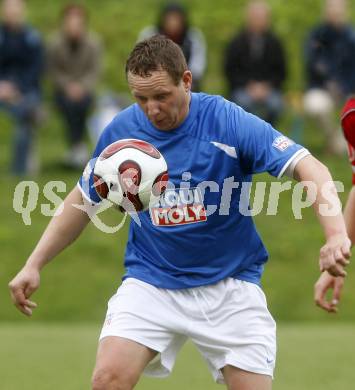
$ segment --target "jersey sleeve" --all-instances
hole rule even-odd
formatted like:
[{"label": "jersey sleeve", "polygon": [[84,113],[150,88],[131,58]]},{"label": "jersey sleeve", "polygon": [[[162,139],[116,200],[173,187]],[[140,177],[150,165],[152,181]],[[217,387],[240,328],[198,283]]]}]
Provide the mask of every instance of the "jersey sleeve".
[{"label": "jersey sleeve", "polygon": [[90,202],[97,204],[101,202],[101,199],[97,193],[95,189],[93,177],[94,169],[95,164],[98,157],[101,153],[107,146],[113,142],[111,135],[112,133],[112,126],[114,126],[114,121],[112,121],[105,129],[102,133],[97,144],[90,160],[87,164],[77,184],[85,199]]},{"label": "jersey sleeve", "polygon": [[342,110],[341,119],[341,125],[343,130],[344,136],[350,146],[351,144],[354,149],[355,147],[355,97],[352,97],[347,100]]},{"label": "jersey sleeve", "polygon": [[349,161],[351,165],[352,171],[352,185],[355,185],[355,149],[349,142],[348,145],[348,151]]},{"label": "jersey sleeve", "polygon": [[246,174],[251,174],[267,172],[273,176],[280,178],[297,158],[299,160],[310,153],[302,146],[296,143],[275,129],[268,123],[252,114],[248,113],[236,105],[232,104],[229,119],[229,129],[234,139],[233,141],[237,149],[237,154],[240,160],[241,167]]}]

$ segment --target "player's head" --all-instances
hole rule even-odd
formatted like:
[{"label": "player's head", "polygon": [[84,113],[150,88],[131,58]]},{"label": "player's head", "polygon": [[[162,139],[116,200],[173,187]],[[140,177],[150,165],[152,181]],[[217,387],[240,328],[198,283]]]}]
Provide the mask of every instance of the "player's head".
[{"label": "player's head", "polygon": [[154,126],[161,130],[171,130],[179,126],[183,121],[188,113],[192,76],[187,67],[186,60],[180,47],[171,40],[161,35],[157,35],[153,37],[140,42],[136,45],[129,56],[126,65],[126,73],[129,86],[134,97],[148,118]]},{"label": "player's head", "polygon": [[79,40],[84,34],[86,29],[87,17],[88,17],[86,9],[82,6],[77,4],[70,4],[65,6],[62,12],[63,30],[67,37],[72,40]]},{"label": "player's head", "polygon": [[345,104],[342,111],[341,122],[344,135],[346,139],[349,143],[353,147],[355,148],[355,94],[354,96],[350,97]]},{"label": "player's head", "polygon": [[1,5],[1,18],[4,23],[9,26],[15,28],[20,26],[24,23],[25,19],[25,4],[24,0],[2,0]]}]

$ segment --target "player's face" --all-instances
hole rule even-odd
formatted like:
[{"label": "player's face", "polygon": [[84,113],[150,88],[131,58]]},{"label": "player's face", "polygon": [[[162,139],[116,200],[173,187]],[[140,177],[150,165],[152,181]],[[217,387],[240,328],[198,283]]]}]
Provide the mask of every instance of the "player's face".
[{"label": "player's face", "polygon": [[168,131],[178,127],[183,122],[187,115],[189,110],[190,94],[192,76],[190,71],[185,71],[179,84],[175,85],[169,74],[164,70],[152,72],[151,76],[145,77],[128,73],[128,83],[132,93],[137,102],[153,125],[160,130],[164,130]]}]

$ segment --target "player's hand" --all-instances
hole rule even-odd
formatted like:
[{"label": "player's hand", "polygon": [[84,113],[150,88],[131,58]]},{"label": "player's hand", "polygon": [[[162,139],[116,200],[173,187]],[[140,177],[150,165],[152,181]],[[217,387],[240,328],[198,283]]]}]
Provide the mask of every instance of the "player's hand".
[{"label": "player's hand", "polygon": [[23,313],[28,316],[32,316],[32,309],[36,308],[37,304],[29,299],[33,292],[37,290],[40,284],[40,276],[39,272],[36,268],[25,266],[15,277],[9,284],[11,298],[16,307]]},{"label": "player's hand", "polygon": [[[316,305],[330,313],[335,313],[338,311],[338,307],[337,307],[341,297],[341,293],[344,283],[344,277],[335,277],[331,275],[327,272],[323,272],[316,283],[314,287],[314,298]],[[327,301],[326,295],[329,289],[333,291],[331,298]]]},{"label": "player's hand", "polygon": [[327,271],[333,276],[339,276],[346,277],[346,272],[344,269],[349,263],[351,243],[350,239],[344,234],[338,234],[330,237],[327,241],[325,245],[321,248],[320,253],[319,263],[321,272]]}]

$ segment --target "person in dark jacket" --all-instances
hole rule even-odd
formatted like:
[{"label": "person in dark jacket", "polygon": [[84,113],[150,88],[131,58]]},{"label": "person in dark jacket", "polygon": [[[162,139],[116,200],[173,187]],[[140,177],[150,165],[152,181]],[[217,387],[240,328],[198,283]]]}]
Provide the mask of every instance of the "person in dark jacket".
[{"label": "person in dark jacket", "polygon": [[246,25],[232,40],[228,45],[225,56],[224,70],[229,89],[230,99],[247,110],[258,115],[274,125],[283,107],[282,86],[286,76],[286,68],[284,52],[281,42],[270,29],[270,9],[264,1],[252,1],[246,7]]},{"label": "person in dark jacket", "polygon": [[326,147],[329,152],[337,154],[342,153],[346,148],[338,125],[334,116],[335,109],[341,106],[348,94],[355,90],[355,32],[347,21],[347,9],[345,0],[326,0],[325,5],[324,20],[309,33],[305,45],[305,65],[307,85],[307,90],[304,97],[304,107],[305,113],[314,118],[326,134]]},{"label": "person in dark jacket", "polygon": [[206,68],[206,45],[204,37],[202,33],[199,29],[190,26],[186,9],[178,3],[169,3],[163,7],[158,18],[158,22],[156,26],[149,26],[143,29],[139,34],[138,41],[143,40],[157,34],[165,35],[179,45],[183,52],[189,68],[192,72],[194,76],[192,88],[193,91],[199,91],[201,88],[201,84]]},{"label": "person in dark jacket", "polygon": [[40,102],[40,80],[43,69],[43,47],[39,33],[25,23],[25,5],[23,0],[3,0],[1,6],[2,7],[0,29],[0,109],[7,111],[14,119],[16,123],[14,133],[14,145],[12,155],[12,173],[19,175],[31,173],[36,170],[35,156],[33,150],[33,144],[35,124]]}]

